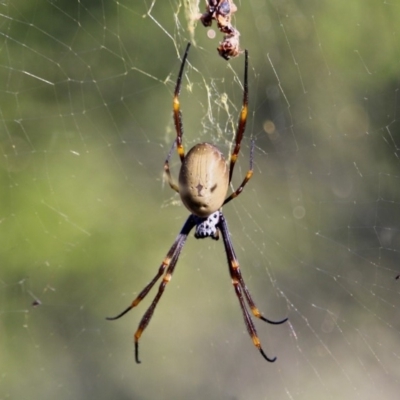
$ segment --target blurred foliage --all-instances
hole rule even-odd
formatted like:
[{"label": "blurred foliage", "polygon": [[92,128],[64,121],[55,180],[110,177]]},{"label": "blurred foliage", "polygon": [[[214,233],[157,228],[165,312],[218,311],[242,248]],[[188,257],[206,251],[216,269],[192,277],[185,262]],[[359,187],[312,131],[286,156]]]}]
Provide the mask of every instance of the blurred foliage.
[{"label": "blurred foliage", "polygon": [[[398,91],[400,6],[386,2],[261,0],[240,3],[232,21],[241,32],[241,46],[250,52],[250,111],[248,125],[234,179],[236,188],[248,168],[250,138],[256,139],[255,175],[240,197],[224,209],[246,280],[260,309],[272,320],[289,314],[290,324],[283,327],[257,325],[267,354],[278,357],[278,364],[266,366],[247,336],[229,279],[222,244],[189,238],[174,276],[142,341],[142,366],[134,365],[131,336],[149,301],[116,323],[105,322],[104,316],[122,311],[152,277],[188,214],[162,179],[163,164],[175,136],[171,114],[173,92],[182,52],[189,38],[194,39],[181,93],[186,149],[200,141],[216,142],[227,155],[242,100],[243,55],[226,63],[215,52],[221,33],[211,42],[201,24],[196,25],[196,1],[95,1],[15,0],[0,3],[0,255],[1,265],[0,352],[1,398],[206,398],[253,399],[288,396],[297,399],[375,397],[385,386],[385,399],[396,398],[399,378],[391,349],[397,345],[399,329],[398,290],[387,286],[398,270],[400,213]],[[173,172],[176,177],[180,161],[173,155]],[[373,375],[372,386],[363,385]],[[41,306],[30,306],[37,299]]]}]

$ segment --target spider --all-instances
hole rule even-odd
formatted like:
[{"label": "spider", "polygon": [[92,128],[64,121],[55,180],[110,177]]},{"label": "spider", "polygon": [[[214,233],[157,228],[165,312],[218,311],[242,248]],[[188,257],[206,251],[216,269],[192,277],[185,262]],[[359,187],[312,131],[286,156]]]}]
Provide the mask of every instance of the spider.
[{"label": "spider", "polygon": [[[139,364],[139,340],[150,321],[157,305],[167,285],[170,281],[182,249],[191,230],[195,228],[194,236],[198,239],[209,237],[217,241],[221,232],[227,258],[232,283],[240,305],[248,332],[255,346],[267,361],[274,362],[277,357],[269,358],[263,350],[253,322],[246,306],[246,302],[251,311],[253,316],[271,324],[283,324],[288,318],[274,322],[264,317],[257,308],[243,279],[230,236],[226,220],[222,212],[221,208],[239,195],[253,174],[253,161],[254,141],[252,145],[250,155],[250,168],[240,186],[232,193],[226,197],[239,152],[247,120],[248,106],[248,53],[246,49],[245,54],[244,87],[243,101],[235,138],[235,145],[229,160],[229,167],[222,153],[214,145],[207,143],[196,144],[186,155],[182,144],[183,129],[179,98],[182,77],[190,46],[189,42],[182,60],[173,98],[173,117],[177,136],[164,164],[164,170],[170,187],[179,194],[183,203],[191,213],[187,219],[181,230],[153,278],[126,309],[115,317],[108,317],[107,320],[115,320],[123,316],[143,300],[158,280],[162,278],[157,294],[142,318],[134,335],[135,349],[135,360]],[[175,145],[181,161],[181,166],[179,176],[179,184],[175,183],[170,173],[169,160]]]}]

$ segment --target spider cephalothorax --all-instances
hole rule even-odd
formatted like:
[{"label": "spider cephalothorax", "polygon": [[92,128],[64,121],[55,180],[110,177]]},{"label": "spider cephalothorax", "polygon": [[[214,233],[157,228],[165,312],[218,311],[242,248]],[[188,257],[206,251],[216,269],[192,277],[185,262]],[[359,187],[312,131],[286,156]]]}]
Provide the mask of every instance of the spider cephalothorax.
[{"label": "spider cephalothorax", "polygon": [[220,217],[221,211],[216,211],[207,217],[203,218],[197,217],[196,225],[195,230],[195,235],[194,233],[195,238],[200,239],[210,237],[215,240],[219,240],[218,225],[220,221]]}]

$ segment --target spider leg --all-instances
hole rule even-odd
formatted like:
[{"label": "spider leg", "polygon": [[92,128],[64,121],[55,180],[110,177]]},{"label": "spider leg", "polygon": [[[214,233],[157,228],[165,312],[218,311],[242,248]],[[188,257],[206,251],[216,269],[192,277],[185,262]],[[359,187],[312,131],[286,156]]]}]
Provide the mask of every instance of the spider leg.
[{"label": "spider leg", "polygon": [[167,178],[168,183],[172,189],[179,193],[179,188],[172,178],[169,165],[169,161],[173,151],[175,144],[182,163],[184,159],[184,149],[182,143],[183,130],[182,117],[180,109],[179,95],[180,93],[181,84],[184,68],[187,58],[189,49],[191,44],[189,42],[183,57],[174,93],[173,104],[173,116],[177,137],[172,146],[165,161],[164,166],[164,172]]},{"label": "spider leg", "polygon": [[241,143],[245,129],[247,120],[248,110],[248,52],[249,51],[245,50],[245,59],[244,82],[244,87],[242,108],[240,113],[235,139],[235,146],[230,158],[229,182],[231,181],[234,167],[237,160],[240,149]]},{"label": "spider leg", "polygon": [[[139,340],[143,332],[148,325],[153,315],[155,309],[161,297],[164,292],[166,286],[170,281],[180,254],[182,246],[179,250],[175,252],[171,259],[167,269],[161,282],[157,293],[151,304],[144,314],[134,335],[135,349],[135,358],[137,363],[142,363],[139,359]],[[185,243],[183,241],[182,245]]]},{"label": "spider leg", "polygon": [[174,181],[171,174],[169,166],[169,161],[173,151],[176,144],[175,140],[173,144],[174,145],[172,145],[164,164],[164,172],[166,176],[168,182],[171,188],[174,190],[178,193],[179,193],[179,188],[177,184]]},{"label": "spider leg", "polygon": [[251,141],[250,158],[250,166],[248,172],[247,172],[245,177],[241,184],[231,195],[226,198],[223,204],[224,205],[231,201],[233,199],[237,197],[243,190],[243,189],[247,183],[251,178],[253,175],[253,167],[254,147],[254,140]]},{"label": "spider leg", "polygon": [[259,350],[262,355],[267,361],[272,362],[276,361],[276,357],[271,359],[265,354],[263,350],[253,322],[248,311],[243,297],[243,293],[246,300],[254,316],[266,322],[273,324],[280,324],[286,321],[287,318],[281,321],[277,321],[277,322],[269,320],[262,316],[262,315],[256,306],[244,281],[241,273],[238,260],[234,251],[226,221],[221,211],[218,226],[221,232],[227,257],[232,282],[242,310],[246,326],[254,344]]},{"label": "spider leg", "polygon": [[181,84],[184,68],[187,58],[189,50],[191,43],[189,42],[184,53],[174,93],[173,102],[173,117],[177,136],[176,140],[177,150],[182,163],[184,159],[184,149],[182,143],[183,128],[182,119],[182,115],[180,110],[179,93],[180,95]]},{"label": "spider leg", "polygon": [[160,277],[164,274],[164,276],[159,288],[158,292],[152,303],[144,315],[135,334],[135,350],[136,362],[140,363],[138,356],[138,342],[141,335],[149,323],[155,308],[164,290],[166,285],[170,280],[179,256],[189,233],[196,224],[196,216],[190,215],[181,230],[160,266],[158,272],[133,301],[129,307],[115,317],[107,317],[106,320],[116,320],[124,315],[139,304],[146,296]]}]

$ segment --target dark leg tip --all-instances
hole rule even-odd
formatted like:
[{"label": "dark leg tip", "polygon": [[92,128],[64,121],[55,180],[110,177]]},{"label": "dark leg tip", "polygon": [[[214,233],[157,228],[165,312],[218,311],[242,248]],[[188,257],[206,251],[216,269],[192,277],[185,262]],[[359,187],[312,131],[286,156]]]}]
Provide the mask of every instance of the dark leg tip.
[{"label": "dark leg tip", "polygon": [[262,356],[269,362],[271,362],[271,363],[276,361],[277,357],[272,358],[272,359],[267,356],[262,349],[261,347],[260,349],[259,349]]},{"label": "dark leg tip", "polygon": [[139,343],[137,342],[135,342],[135,360],[137,364],[140,364],[141,362],[139,359]]},{"label": "dark leg tip", "polygon": [[117,316],[113,317],[106,317],[106,320],[115,320],[120,318],[131,310],[131,309],[135,306],[131,305],[129,307],[119,314]]},{"label": "dark leg tip", "polygon": [[266,318],[262,316],[260,318],[264,321],[270,324],[277,325],[285,323],[288,319],[289,318],[282,319],[284,320],[277,321],[273,321]]}]

